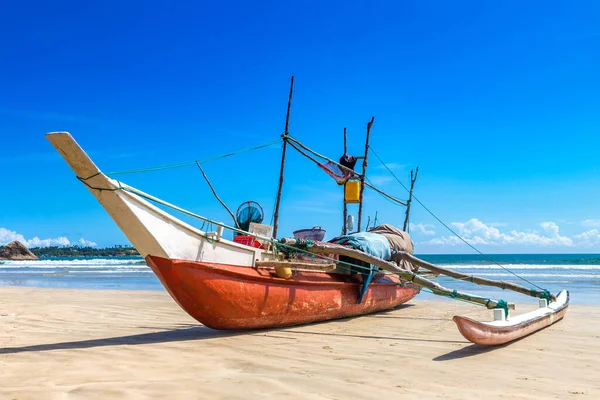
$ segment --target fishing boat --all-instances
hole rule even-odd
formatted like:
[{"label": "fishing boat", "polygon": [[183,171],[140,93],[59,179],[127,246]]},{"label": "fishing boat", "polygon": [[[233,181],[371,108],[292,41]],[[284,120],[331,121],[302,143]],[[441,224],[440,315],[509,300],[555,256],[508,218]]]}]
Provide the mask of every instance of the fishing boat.
[{"label": "fishing boat", "polygon": [[[288,128],[293,86],[293,78],[289,97],[277,200],[274,209],[274,225],[264,233],[249,229],[248,220],[240,221],[219,198],[198,161],[194,163],[198,166],[216,198],[234,218],[234,227],[184,209],[126,184],[102,172],[68,132],[49,132],[47,138],[104,208],[138,251],[177,304],[197,321],[213,329],[250,329],[280,327],[355,316],[392,309],[411,300],[424,288],[438,295],[472,302],[495,310],[496,322],[482,323],[458,316],[454,319],[464,337],[475,343],[487,345],[501,344],[532,333],[555,322],[564,316],[569,300],[567,291],[555,296],[544,290],[535,290],[512,283],[469,276],[431,264],[414,256],[411,240],[407,230],[414,185],[418,174],[412,175],[408,201],[404,202],[371,185],[365,178],[369,152],[369,140],[373,117],[367,125],[367,136],[364,156],[348,157],[346,153],[346,133],[344,129],[344,156],[339,163],[317,153],[289,135]],[[289,146],[316,163],[345,188],[342,235],[326,242],[303,237],[276,239],[286,151]],[[504,301],[477,296],[444,287],[431,279],[439,274],[472,282],[514,291],[546,301],[537,311],[507,319],[508,311],[515,306]],[[365,188],[373,189],[390,200],[406,206],[406,216],[402,230],[384,224],[365,232],[361,231],[363,195]],[[211,224],[217,228],[213,231],[190,225],[163,209],[169,209]],[[358,220],[356,232],[348,215],[347,204],[358,204]],[[362,173],[354,171],[354,162],[362,160]],[[237,234],[232,241],[225,238],[225,229]],[[307,230],[299,229],[298,234]]]},{"label": "fishing boat", "polygon": [[278,257],[271,251],[240,244],[223,238],[221,231],[206,232],[188,224],[150,203],[154,197],[108,177],[100,171],[69,133],[49,133],[47,138],[65,159],[78,177],[82,180],[142,256],[175,301],[191,316],[212,329],[248,329],[287,326],[360,315],[394,308],[414,298],[421,288],[416,284],[401,281],[398,277],[380,274],[375,277],[362,301],[358,302],[361,282],[352,276],[311,269],[310,265],[295,269],[293,276],[287,279],[278,277],[274,266],[260,266],[261,261],[277,261]]}]

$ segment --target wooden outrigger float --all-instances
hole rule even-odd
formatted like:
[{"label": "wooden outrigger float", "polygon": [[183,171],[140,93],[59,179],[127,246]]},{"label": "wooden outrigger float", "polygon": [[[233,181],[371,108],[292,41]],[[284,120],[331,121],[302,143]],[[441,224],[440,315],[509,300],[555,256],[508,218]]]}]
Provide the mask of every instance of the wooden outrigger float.
[{"label": "wooden outrigger float", "polygon": [[[494,310],[495,321],[486,323],[459,316],[453,317],[460,332],[470,342],[483,345],[499,345],[528,335],[554,323],[564,317],[569,303],[569,293],[564,291],[555,296],[544,290],[529,289],[511,282],[492,280],[464,274],[436,266],[412,255],[412,242],[406,232],[399,232],[406,246],[385,235],[393,252],[393,260],[339,242],[331,243],[299,238],[286,238],[278,240],[274,237],[258,235],[240,228],[238,221],[233,228],[181,208],[104,175],[67,131],[47,134],[48,139],[73,170],[80,181],[85,184],[142,256],[175,301],[191,316],[208,327],[216,329],[246,329],[279,327],[361,315],[391,309],[412,300],[423,287],[435,294],[471,302]],[[408,223],[412,193],[417,175],[411,177],[409,200],[405,203],[373,187],[365,178],[369,147],[368,140],[374,118],[367,124],[367,143],[363,159],[362,174],[312,151],[287,133],[292,93],[290,89],[278,193],[275,209],[274,233],[277,229],[286,150],[288,144],[326,170],[314,157],[328,160],[328,164],[336,166],[343,179],[351,178],[360,183],[358,223],[358,232],[361,225],[363,190],[368,186],[395,202],[407,206],[405,229]],[[508,309],[515,309],[513,304],[446,288],[428,278],[443,275],[477,284],[502,288],[540,299],[540,308],[532,312],[508,318]],[[191,226],[153,204],[158,204],[217,226],[216,231],[210,232]],[[259,248],[223,238],[223,229],[255,237],[267,245]],[[196,162],[217,200],[233,215],[217,195],[200,164]],[[317,260],[293,258],[299,253],[307,254]],[[345,235],[347,208],[344,198],[344,237],[358,234]],[[346,147],[346,133],[344,129],[344,151]]]},{"label": "wooden outrigger float", "polygon": [[556,296],[556,300],[548,304],[543,300],[540,301],[540,308],[532,312],[515,316],[507,320],[500,320],[488,323],[476,321],[466,317],[458,316],[453,317],[453,321],[456,323],[461,334],[468,340],[473,343],[481,345],[501,345],[524,337],[545,328],[562,319],[566,313],[569,303],[569,291],[563,290]]}]

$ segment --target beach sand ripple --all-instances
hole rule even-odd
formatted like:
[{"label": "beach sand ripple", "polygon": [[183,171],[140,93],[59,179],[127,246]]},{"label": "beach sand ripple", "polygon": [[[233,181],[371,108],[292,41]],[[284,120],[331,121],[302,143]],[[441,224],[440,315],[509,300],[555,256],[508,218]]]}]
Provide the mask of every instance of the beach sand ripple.
[{"label": "beach sand ripple", "polygon": [[[539,333],[502,347],[486,348],[470,344],[462,338],[451,319],[456,313],[486,320],[491,312],[458,302],[418,300],[392,311],[362,317],[287,328],[244,332],[213,331],[199,324],[181,310],[165,292],[80,290],[1,287],[0,292],[0,398],[17,399],[171,398],[176,399],[268,399],[389,399],[393,398],[420,399],[600,399],[600,306],[572,305],[565,319]],[[533,303],[519,307],[519,312],[530,311]]]}]

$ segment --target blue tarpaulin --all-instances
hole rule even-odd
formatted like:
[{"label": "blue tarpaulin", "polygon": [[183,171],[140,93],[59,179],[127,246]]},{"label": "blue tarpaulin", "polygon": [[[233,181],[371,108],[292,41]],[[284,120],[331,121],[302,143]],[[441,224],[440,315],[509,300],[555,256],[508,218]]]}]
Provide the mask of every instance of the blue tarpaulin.
[{"label": "blue tarpaulin", "polygon": [[388,240],[384,235],[368,232],[359,232],[353,234],[340,236],[333,239],[329,242],[345,245],[350,245],[354,248],[362,251],[363,252],[384,260],[391,260],[391,248]]},{"label": "blue tarpaulin", "polygon": [[[340,236],[330,240],[330,242],[345,245],[349,245],[358,250],[384,260],[391,260],[391,251],[390,244],[387,238],[383,235],[369,232],[359,232],[353,234]],[[363,284],[359,296],[358,303],[360,304],[366,292],[374,274],[378,268],[372,265],[371,265],[370,271],[365,271],[361,272],[363,279]]]}]

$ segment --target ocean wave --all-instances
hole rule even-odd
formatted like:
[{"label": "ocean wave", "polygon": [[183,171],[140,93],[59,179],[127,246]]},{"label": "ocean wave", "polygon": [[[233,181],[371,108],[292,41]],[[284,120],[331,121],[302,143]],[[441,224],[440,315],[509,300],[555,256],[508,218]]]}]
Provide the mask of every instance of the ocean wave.
[{"label": "ocean wave", "polygon": [[501,270],[505,269],[512,270],[550,270],[554,269],[563,270],[596,270],[600,271],[600,265],[592,265],[574,264],[570,265],[558,264],[553,265],[551,264],[505,264],[501,266],[492,264],[485,265],[479,264],[441,264],[438,266],[445,268],[455,270],[461,270],[465,269],[474,270]]},{"label": "ocean wave", "polygon": [[146,262],[142,259],[77,259],[67,260],[45,259],[39,260],[26,260],[4,261],[0,262],[0,268],[34,268],[38,269],[45,268],[72,268],[76,267],[85,268],[112,267],[110,268],[130,267],[133,265],[146,265]]},{"label": "ocean wave", "polygon": [[[566,278],[589,279],[600,279],[600,274],[562,274],[558,273],[554,274],[550,273],[521,273],[517,276],[528,278]],[[484,277],[510,277],[515,278],[515,275],[508,273],[483,273],[477,275]]]},{"label": "ocean wave", "polygon": [[129,268],[107,269],[78,269],[80,270],[64,268],[48,269],[47,268],[41,269],[6,269],[0,268],[0,276],[4,276],[12,274],[27,275],[47,275],[51,274],[70,275],[76,276],[74,275],[115,274],[153,274],[152,270],[148,267],[141,268]]}]

